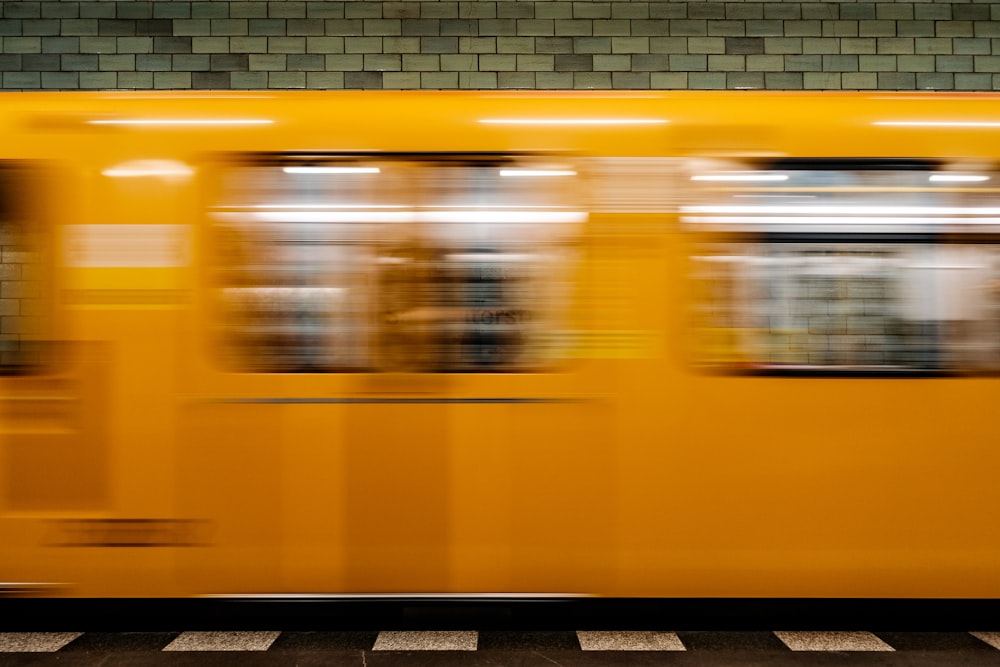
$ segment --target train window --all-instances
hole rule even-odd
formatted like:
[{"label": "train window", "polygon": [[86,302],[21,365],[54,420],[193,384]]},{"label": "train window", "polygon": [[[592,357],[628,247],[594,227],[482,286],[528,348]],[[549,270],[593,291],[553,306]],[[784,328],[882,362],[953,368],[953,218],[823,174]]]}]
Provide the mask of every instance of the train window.
[{"label": "train window", "polygon": [[334,164],[270,163],[242,166],[225,173],[221,202],[214,210],[221,350],[229,367],[245,372],[308,372],[360,370],[370,366],[370,335],[371,287],[367,273],[380,241],[377,223],[393,221],[397,179],[387,178],[378,166],[367,162],[344,161]]},{"label": "train window", "polygon": [[12,165],[0,165],[0,375],[19,375],[40,373],[46,360],[46,343],[42,340],[45,328],[43,313],[45,268],[42,259],[43,251],[37,213],[32,208],[33,175],[30,169]]},{"label": "train window", "polygon": [[219,204],[213,208],[221,340],[228,365],[237,370],[255,372],[321,372],[374,370],[426,372],[520,372],[551,366],[553,331],[565,327],[574,237],[583,213],[571,207],[574,171],[560,166],[506,159],[324,158],[277,158],[227,171]]},{"label": "train window", "polygon": [[695,350],[698,365],[725,370],[772,373],[931,373],[1000,371],[1000,191],[996,187],[1000,174],[980,166],[869,162],[846,164],[785,163],[701,168],[694,173],[698,200],[685,208],[684,218],[696,237],[693,261]]}]

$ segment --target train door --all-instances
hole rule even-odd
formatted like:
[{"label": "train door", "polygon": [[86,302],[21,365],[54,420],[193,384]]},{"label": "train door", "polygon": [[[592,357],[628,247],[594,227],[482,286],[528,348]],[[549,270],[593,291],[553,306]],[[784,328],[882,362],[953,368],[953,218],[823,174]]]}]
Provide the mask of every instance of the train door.
[{"label": "train door", "polygon": [[576,357],[575,333],[585,326],[583,303],[586,207],[578,161],[538,156],[454,160],[424,165],[419,183],[421,231],[438,265],[431,290],[440,309],[431,320],[434,339],[431,366],[450,380],[446,404],[437,408],[446,418],[447,431],[436,488],[440,510],[437,529],[448,548],[440,589],[456,592],[558,594],[592,591],[596,573],[612,561],[602,549],[609,543],[604,532],[613,503],[593,491],[607,483],[610,418],[608,407],[599,400],[599,381],[593,366]]},{"label": "train door", "polygon": [[583,210],[573,199],[577,172],[561,163],[492,156],[283,156],[260,157],[218,166],[207,195],[208,215],[201,251],[204,289],[184,373],[188,400],[184,411],[178,484],[189,514],[215,518],[217,539],[212,549],[186,553],[181,575],[194,592],[215,594],[445,592],[530,590],[544,586],[534,573],[564,571],[565,553],[588,539],[578,510],[593,498],[588,489],[599,480],[600,459],[583,454],[608,423],[589,405],[594,382],[567,358],[580,274]]},{"label": "train door", "polygon": [[206,175],[204,198],[206,217],[199,243],[199,283],[197,313],[186,336],[183,376],[187,399],[182,409],[179,454],[178,496],[187,513],[209,519],[214,527],[210,548],[184,554],[179,571],[185,587],[194,594],[226,594],[344,591],[345,423],[367,375],[375,369],[372,317],[374,281],[371,273],[385,236],[406,232],[406,218],[401,211],[405,198],[402,171],[368,158],[328,160],[302,156],[247,156],[213,166]]},{"label": "train door", "polygon": [[78,594],[91,579],[85,565],[69,572],[65,567],[65,546],[79,546],[90,537],[75,519],[105,512],[110,507],[110,464],[107,435],[106,366],[99,346],[69,340],[65,314],[56,308],[57,281],[55,236],[51,213],[42,203],[47,201],[47,189],[55,182],[65,183],[65,173],[57,179],[49,166],[7,162],[0,164],[0,545],[0,569],[4,574],[0,595]]}]

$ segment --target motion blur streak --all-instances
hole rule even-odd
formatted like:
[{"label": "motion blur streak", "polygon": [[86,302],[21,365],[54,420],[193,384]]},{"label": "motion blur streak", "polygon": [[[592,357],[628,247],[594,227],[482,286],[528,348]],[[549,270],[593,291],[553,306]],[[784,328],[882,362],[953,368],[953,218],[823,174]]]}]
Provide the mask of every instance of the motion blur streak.
[{"label": "motion blur streak", "polygon": [[1000,95],[774,93],[322,92],[278,93],[5,94],[0,119],[0,596],[347,599],[618,598],[783,598],[1000,599],[999,485],[1000,257]]}]

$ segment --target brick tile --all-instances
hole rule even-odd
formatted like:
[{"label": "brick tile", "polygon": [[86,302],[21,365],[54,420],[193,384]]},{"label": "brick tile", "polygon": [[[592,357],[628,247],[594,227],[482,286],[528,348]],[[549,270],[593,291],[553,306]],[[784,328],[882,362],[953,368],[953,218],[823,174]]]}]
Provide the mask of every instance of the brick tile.
[{"label": "brick tile", "polygon": [[556,39],[552,37],[497,37],[497,53],[517,53],[528,54],[536,52],[535,44],[539,41],[549,39]]},{"label": "brick tile", "polygon": [[96,90],[103,90],[118,88],[118,76],[116,72],[81,72],[79,84],[81,89]]},{"label": "brick tile", "polygon": [[[751,19],[758,20],[764,19],[764,13],[765,11],[763,3],[751,2],[742,3],[740,2],[731,2],[725,4],[725,18],[730,19],[747,20]],[[778,17],[768,17],[771,18],[780,18]]]},{"label": "brick tile", "polygon": [[344,72],[344,84],[345,88],[356,89],[380,89],[383,87],[382,72]]},{"label": "brick tile", "polygon": [[[593,56],[584,54],[563,54],[553,56],[554,59],[553,64],[555,71],[568,72],[584,72],[593,71]],[[633,69],[643,69],[637,65],[636,58],[644,57],[648,58],[652,56],[637,56],[633,58]],[[664,59],[662,69],[666,69],[666,56],[656,56]]]},{"label": "brick tile", "polygon": [[515,0],[511,1],[502,1],[497,3],[496,17],[502,19],[534,18],[534,3],[521,0]]},{"label": "brick tile", "polygon": [[465,89],[494,89],[498,88],[498,75],[494,72],[459,72],[459,87]]},{"label": "brick tile", "polygon": [[15,19],[36,19],[41,18],[41,2],[27,2],[9,1],[4,3],[3,10],[3,14],[4,18]]},{"label": "brick tile", "polygon": [[700,72],[696,73],[689,73],[688,78],[688,84],[689,88],[697,90],[717,90],[726,88],[726,74],[721,72]]},{"label": "brick tile", "polygon": [[726,75],[726,88],[731,89],[764,89],[764,76],[763,72],[728,72]]},{"label": "brick tile", "polygon": [[80,10],[80,19],[113,19],[117,17],[116,7],[117,3],[112,1],[90,1],[81,3]]},{"label": "brick tile", "polygon": [[115,36],[132,36],[136,35],[136,21],[129,19],[98,19],[98,32],[100,35]]},{"label": "brick tile", "polygon": [[[490,2],[483,2],[472,1],[468,2],[463,2],[459,3],[458,19],[493,19],[497,18],[497,12],[496,3]],[[447,19],[452,17],[443,17]]]},{"label": "brick tile", "polygon": [[[173,21],[173,34],[179,36],[207,36],[211,34],[211,22],[207,19],[177,19]],[[105,30],[103,21],[100,30],[101,34],[112,34]]]},{"label": "brick tile", "polygon": [[805,72],[803,75],[803,88],[809,90],[836,90],[841,89],[841,74],[833,72]]},{"label": "brick tile", "polygon": [[[401,20],[397,19],[375,19],[367,18],[363,20],[363,34],[367,36],[399,36],[402,34],[401,29]],[[316,32],[318,36],[322,32]]]},{"label": "brick tile", "polygon": [[[41,18],[57,18],[62,19],[79,17],[79,4],[76,2],[43,2],[41,5]],[[0,7],[0,17],[5,16]]]},{"label": "brick tile", "polygon": [[81,53],[80,37],[66,37],[60,36],[58,37],[43,37],[41,40],[41,49],[43,53]]},{"label": "brick tile", "polygon": [[60,21],[56,19],[26,19],[21,22],[21,34],[27,36],[51,36],[60,34]]},{"label": "brick tile", "polygon": [[902,72],[878,72],[878,88],[884,90],[912,90],[916,88],[915,73]]},{"label": "brick tile", "polygon": [[803,16],[803,6],[796,2],[783,2],[781,3],[768,3],[764,5],[764,13],[763,17],[753,17],[755,18],[776,19],[797,21],[798,20],[817,20],[825,17],[822,16]]},{"label": "brick tile", "polygon": [[152,73],[146,72],[119,72],[117,75],[117,84],[120,89],[151,89],[153,81]]},{"label": "brick tile", "polygon": [[934,73],[918,73],[916,77],[916,85],[919,90],[950,90],[954,88],[954,74],[946,72],[938,72]]},{"label": "brick tile", "polygon": [[501,72],[496,74],[497,78],[497,87],[503,89],[531,89],[536,87],[535,73],[531,72]]},{"label": "brick tile", "polygon": [[419,76],[418,87],[425,89],[456,89],[458,86],[458,72],[421,72]]},{"label": "brick tile", "polygon": [[[540,37],[534,39],[535,47],[534,52],[540,54],[567,54],[572,53],[574,43],[572,38],[568,37]],[[505,50],[497,48],[499,52],[505,52]]]},{"label": "brick tile", "polygon": [[79,88],[79,74],[76,72],[41,72],[41,87],[45,89],[62,90],[75,89]]},{"label": "brick tile", "polygon": [[195,89],[228,89],[231,87],[230,82],[230,72],[193,72],[191,75],[191,86]]},{"label": "brick tile", "polygon": [[708,55],[708,71],[745,71],[746,67],[746,55]]},{"label": "brick tile", "polygon": [[[331,53],[344,53],[344,38],[337,36],[325,36],[323,37],[306,37],[306,53],[313,53],[324,54]],[[396,43],[390,44],[390,38],[383,39],[383,49],[393,52],[400,52],[391,49]]]},{"label": "brick tile", "polygon": [[662,90],[669,89],[684,89],[688,87],[688,73],[684,72],[658,72],[656,73],[651,73],[650,82],[650,87],[656,89]]},{"label": "brick tile", "polygon": [[[593,22],[589,20],[557,20],[554,21],[554,33],[558,36],[591,36],[593,33]],[[633,25],[633,35],[643,34],[642,30],[636,30]]]},{"label": "brick tile", "polygon": [[179,36],[181,37],[172,36],[170,37],[153,37],[153,52],[174,54],[183,53],[192,53],[192,37]]},{"label": "brick tile", "polygon": [[[321,0],[311,0],[307,5],[306,19],[343,19],[345,16],[345,2],[329,2]],[[386,3],[386,5],[413,5],[416,3]],[[384,12],[383,15],[389,18],[403,18],[402,16],[396,15],[390,15]]]},{"label": "brick tile", "polygon": [[631,56],[627,55],[595,55],[593,61],[595,71],[629,71],[631,68]]},{"label": "brick tile", "polygon": [[[177,1],[164,2],[160,1],[153,4],[153,18],[158,19],[191,18],[191,13],[190,2]],[[233,2],[233,7],[242,6],[257,3],[239,2]]]},{"label": "brick tile", "polygon": [[[611,2],[591,2],[587,1],[581,2],[573,2],[573,18],[584,19],[611,19]],[[610,86],[610,77],[608,82]]]},{"label": "brick tile", "polygon": [[303,1],[283,0],[278,2],[268,2],[268,17],[273,18],[306,18],[306,7],[307,3]]},{"label": "brick tile", "polygon": [[99,71],[98,60],[99,56],[95,54],[64,54],[58,57],[61,59],[59,66],[52,69],[59,69],[63,71]]},{"label": "brick tile", "polygon": [[970,90],[987,91],[992,89],[992,75],[988,73],[954,73],[955,90]]},{"label": "brick tile", "polygon": [[24,71],[32,71],[36,72],[45,71],[58,71],[60,68],[60,56],[57,54],[25,54],[18,56],[22,65],[18,68]]},{"label": "brick tile", "polygon": [[858,73],[843,73],[841,79],[842,88],[846,90],[869,90],[877,88],[877,74],[864,72]]},{"label": "brick tile", "polygon": [[345,3],[344,7],[345,11],[345,17],[349,19],[353,18],[362,19],[380,19],[383,17],[382,8],[382,4],[378,2],[365,2],[353,1]]},{"label": "brick tile", "polygon": [[[650,3],[646,2],[632,1],[628,2],[616,2],[612,4],[612,19],[626,19],[630,20],[651,18],[650,13]],[[692,18],[691,14],[694,4],[689,3],[688,8],[688,16]],[[709,3],[696,3],[706,5]]]},{"label": "brick tile", "polygon": [[17,19],[4,19],[0,21],[0,37],[5,36],[22,36],[22,21]]},{"label": "brick tile", "polygon": [[141,19],[136,21],[136,34],[139,36],[171,36],[173,33],[173,21],[169,19]]},{"label": "brick tile", "polygon": [[573,45],[572,49],[574,53],[583,54],[607,54],[611,53],[611,38],[607,37],[579,37],[573,39]]},{"label": "brick tile", "polygon": [[859,21],[843,21],[838,20],[834,21],[822,21],[822,35],[825,37],[858,37],[859,33]]},{"label": "brick tile", "polygon": [[442,71],[470,72],[479,69],[479,57],[474,54],[444,54],[440,56],[440,66]]},{"label": "brick tile", "polygon": [[231,53],[257,53],[266,52],[267,48],[267,37],[262,37],[233,36],[229,38],[229,49]]},{"label": "brick tile", "polygon": [[153,73],[153,89],[188,89],[192,87],[192,73],[188,72],[172,72],[158,71]]},{"label": "brick tile", "polygon": [[[535,19],[572,19],[573,15],[572,10],[572,4],[569,2],[535,2]],[[478,3],[460,3],[460,16],[463,7],[472,4],[480,4]]]},{"label": "brick tile", "polygon": [[230,3],[222,1],[209,1],[205,2],[197,1],[191,3],[192,18],[215,19],[222,19],[230,17]]},{"label": "brick tile", "polygon": [[[420,18],[425,19],[437,19],[458,18],[458,3],[445,1],[437,1],[435,2],[421,2],[420,13]],[[521,4],[531,4],[529,3],[518,3]]]},{"label": "brick tile", "polygon": [[609,89],[612,87],[611,74],[608,72],[576,72],[573,77],[573,89]]},{"label": "brick tile", "polygon": [[[340,89],[344,88],[344,84],[345,74],[341,72],[306,72],[306,88],[313,89]],[[235,88],[235,78],[240,73],[233,73]],[[257,85],[247,87],[258,88],[263,86]]]},{"label": "brick tile", "polygon": [[[117,53],[117,38],[111,37],[93,37],[85,36],[79,38],[80,42],[80,53]],[[190,44],[189,37],[187,42]]]},{"label": "brick tile", "polygon": [[765,72],[765,87],[769,89],[790,90],[801,90],[803,87],[803,80],[802,73],[786,72]]},{"label": "brick tile", "polygon": [[614,37],[630,35],[630,22],[625,20],[595,20],[593,23],[593,36],[609,36]]},{"label": "brick tile", "polygon": [[573,84],[573,73],[547,72],[538,72],[535,76],[536,89],[571,89]]},{"label": "brick tile", "polygon": [[554,60],[555,56],[549,55],[516,55],[516,67],[518,71],[550,72],[554,70]]}]

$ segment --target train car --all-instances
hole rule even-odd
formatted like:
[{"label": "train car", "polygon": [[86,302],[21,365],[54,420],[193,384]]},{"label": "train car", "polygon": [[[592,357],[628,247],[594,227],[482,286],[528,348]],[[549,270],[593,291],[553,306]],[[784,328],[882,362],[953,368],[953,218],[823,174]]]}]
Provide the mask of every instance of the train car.
[{"label": "train car", "polygon": [[999,423],[992,409],[1000,392],[1000,126],[996,95],[706,92],[705,93],[320,92],[5,94],[0,118],[0,595],[69,598],[266,598],[276,596],[427,596],[651,598],[1000,598]]}]

